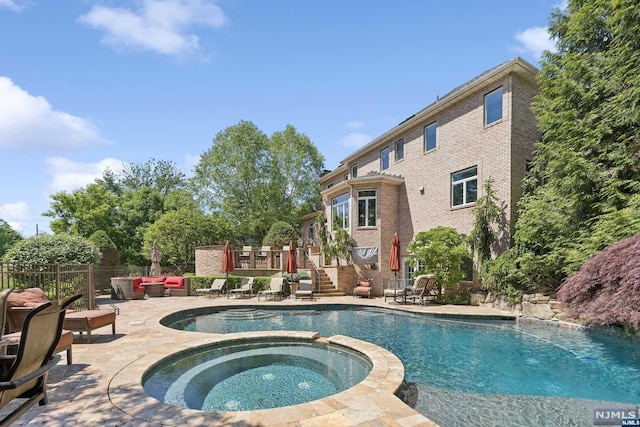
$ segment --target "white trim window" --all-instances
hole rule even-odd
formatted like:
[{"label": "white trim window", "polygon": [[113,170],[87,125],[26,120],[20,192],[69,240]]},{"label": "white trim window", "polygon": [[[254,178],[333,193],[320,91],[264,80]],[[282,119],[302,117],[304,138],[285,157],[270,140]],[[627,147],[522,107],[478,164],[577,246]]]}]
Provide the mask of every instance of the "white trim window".
[{"label": "white trim window", "polygon": [[452,199],[452,207],[458,207],[473,204],[477,199],[477,166],[451,174],[451,183],[452,187],[451,191]]},{"label": "white trim window", "polygon": [[401,139],[395,143],[395,161],[397,162],[404,159],[404,139]]},{"label": "white trim window", "polygon": [[389,169],[390,165],[390,148],[388,147],[384,147],[380,152],[380,167],[381,171],[383,171]]},{"label": "white trim window", "polygon": [[428,152],[436,149],[437,143],[437,122],[433,122],[424,128],[424,152]]},{"label": "white trim window", "polygon": [[333,199],[332,200],[332,230],[336,230],[338,226],[344,229],[349,230],[350,226],[349,219],[349,195],[350,194],[346,193]]},{"label": "white trim window", "polygon": [[357,163],[352,165],[351,166],[351,177],[352,179],[357,177],[358,166]]},{"label": "white trim window", "polygon": [[360,190],[358,193],[358,227],[375,227],[377,214],[376,209],[377,201],[376,194],[376,190]]},{"label": "white trim window", "polygon": [[485,126],[489,125],[502,119],[503,115],[503,89],[504,88],[500,87],[485,95],[484,100],[484,120]]}]

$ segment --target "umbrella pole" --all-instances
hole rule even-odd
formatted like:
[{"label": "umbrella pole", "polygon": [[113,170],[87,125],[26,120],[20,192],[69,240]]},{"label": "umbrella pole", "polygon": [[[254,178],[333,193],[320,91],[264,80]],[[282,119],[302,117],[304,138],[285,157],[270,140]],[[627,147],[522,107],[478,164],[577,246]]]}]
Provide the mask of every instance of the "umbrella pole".
[{"label": "umbrella pole", "polygon": [[397,302],[396,297],[397,299],[397,272],[394,271],[394,302]]}]

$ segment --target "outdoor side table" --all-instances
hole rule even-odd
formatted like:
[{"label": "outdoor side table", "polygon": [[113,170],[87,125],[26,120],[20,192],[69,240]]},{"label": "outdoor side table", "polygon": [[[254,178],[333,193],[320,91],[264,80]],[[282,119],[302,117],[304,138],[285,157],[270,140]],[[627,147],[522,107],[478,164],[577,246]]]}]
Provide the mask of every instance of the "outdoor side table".
[{"label": "outdoor side table", "polygon": [[143,283],[142,285],[144,286],[145,292],[149,297],[164,297],[165,293],[164,287],[164,283],[162,282],[150,282],[148,283]]}]

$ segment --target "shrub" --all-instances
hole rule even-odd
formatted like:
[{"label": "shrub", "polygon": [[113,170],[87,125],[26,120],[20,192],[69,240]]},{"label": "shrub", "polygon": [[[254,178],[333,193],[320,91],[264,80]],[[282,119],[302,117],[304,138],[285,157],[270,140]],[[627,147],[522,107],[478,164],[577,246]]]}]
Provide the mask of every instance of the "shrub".
[{"label": "shrub", "polygon": [[7,262],[34,263],[42,263],[46,264],[61,263],[76,264],[94,263],[99,259],[100,255],[99,249],[92,243],[82,237],[63,234],[52,235],[44,234],[40,234],[17,242],[5,255],[3,259]]},{"label": "shrub", "polygon": [[594,256],[582,265],[578,273],[566,279],[558,290],[557,295],[559,300],[566,303],[568,307],[567,314],[577,318],[584,319],[587,323],[599,325],[618,325],[640,330],[640,312],[638,308],[640,304],[640,234],[631,237],[616,243]]}]

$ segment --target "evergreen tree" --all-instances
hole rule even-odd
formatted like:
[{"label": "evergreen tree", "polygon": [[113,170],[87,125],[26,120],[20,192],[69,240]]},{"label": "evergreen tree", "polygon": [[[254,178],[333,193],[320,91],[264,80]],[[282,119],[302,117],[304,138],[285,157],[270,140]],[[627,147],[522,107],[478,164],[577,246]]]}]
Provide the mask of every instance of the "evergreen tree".
[{"label": "evergreen tree", "polygon": [[[549,32],[557,44],[557,52],[545,52],[538,80],[539,92],[533,106],[544,139],[537,144],[532,170],[544,184],[535,188],[522,198],[519,205],[519,217],[514,238],[516,246],[508,257],[512,260],[511,269],[520,270],[517,275],[527,280],[520,287],[555,287],[596,251],[607,245],[610,241],[595,246],[574,244],[595,231],[607,233],[602,227],[614,222],[598,220],[603,216],[627,208],[631,197],[640,191],[640,24],[640,10],[636,0],[569,0],[566,11],[556,10],[551,16]],[[616,237],[625,238],[636,232],[630,228],[627,235],[616,230]]]}]

